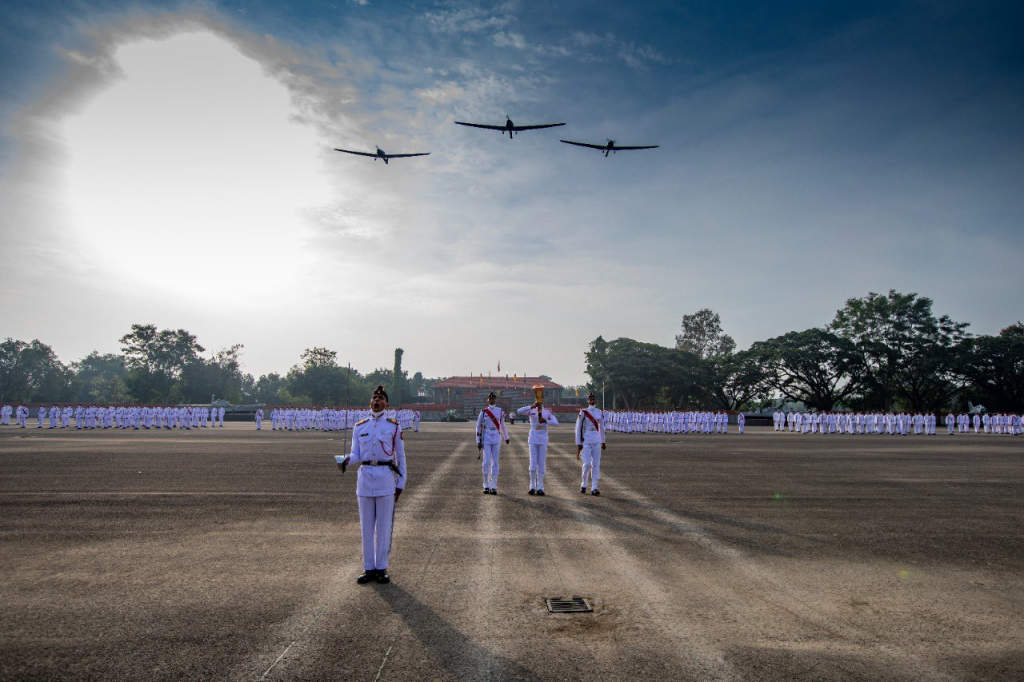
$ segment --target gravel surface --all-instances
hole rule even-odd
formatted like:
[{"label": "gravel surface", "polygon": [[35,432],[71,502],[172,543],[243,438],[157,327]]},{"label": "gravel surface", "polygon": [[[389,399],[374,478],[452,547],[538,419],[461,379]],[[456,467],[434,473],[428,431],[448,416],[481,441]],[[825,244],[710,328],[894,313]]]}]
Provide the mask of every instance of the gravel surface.
[{"label": "gravel surface", "polygon": [[[526,429],[516,424],[502,453],[498,496],[483,496],[471,424],[426,424],[406,437],[410,482],[397,507],[390,585],[356,585],[362,567],[353,473],[342,475],[332,464],[342,445],[341,434],[257,432],[248,423],[188,432],[90,432],[0,428],[0,679],[236,679],[240,680],[693,679],[1023,679],[1024,662],[1024,439],[1004,436],[799,436],[757,428],[724,436],[611,434],[603,462],[602,497],[581,495],[571,427],[552,430],[545,498],[528,496]],[[544,597],[589,597],[593,614],[547,614]]]}]

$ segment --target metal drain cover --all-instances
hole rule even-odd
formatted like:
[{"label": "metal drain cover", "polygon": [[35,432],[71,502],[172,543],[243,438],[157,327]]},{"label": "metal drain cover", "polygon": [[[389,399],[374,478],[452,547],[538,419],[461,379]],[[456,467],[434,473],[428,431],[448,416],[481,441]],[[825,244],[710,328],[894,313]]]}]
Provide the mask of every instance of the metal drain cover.
[{"label": "metal drain cover", "polygon": [[592,612],[593,608],[587,599],[580,597],[574,597],[570,598],[546,598],[545,601],[549,612],[554,613],[579,613]]}]

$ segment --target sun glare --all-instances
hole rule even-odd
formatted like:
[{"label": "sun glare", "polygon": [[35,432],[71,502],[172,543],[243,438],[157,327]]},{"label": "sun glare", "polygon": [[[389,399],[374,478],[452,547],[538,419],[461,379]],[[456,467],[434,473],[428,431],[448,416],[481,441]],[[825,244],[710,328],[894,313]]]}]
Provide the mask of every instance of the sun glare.
[{"label": "sun glare", "polygon": [[68,118],[64,130],[70,157],[66,170],[67,204],[71,221],[84,245],[127,285],[164,288],[183,293],[209,294],[215,285],[251,289],[282,281],[298,286],[307,267],[304,244],[309,234],[301,216],[301,210],[330,200],[329,185],[318,160],[318,147],[313,130],[289,120],[293,114],[287,89],[225,39],[203,32],[182,34],[163,40],[145,40],[121,46],[115,57],[124,75],[95,97],[79,114]]}]

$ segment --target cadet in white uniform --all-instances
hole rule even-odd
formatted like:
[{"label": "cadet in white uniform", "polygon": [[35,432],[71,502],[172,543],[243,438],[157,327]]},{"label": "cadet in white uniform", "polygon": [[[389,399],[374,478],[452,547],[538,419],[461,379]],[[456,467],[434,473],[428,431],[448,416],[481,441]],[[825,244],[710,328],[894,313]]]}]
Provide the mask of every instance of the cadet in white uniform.
[{"label": "cadet in white uniform", "polygon": [[344,472],[349,463],[361,464],[357,475],[357,496],[360,518],[364,572],[356,581],[362,585],[375,579],[379,584],[391,582],[387,571],[391,544],[395,505],[406,483],[406,462],[401,427],[395,419],[386,418],[389,396],[380,384],[375,390],[370,401],[371,416],[356,423],[353,432],[352,451],[345,457],[337,457],[339,468]]},{"label": "cadet in white uniform", "polygon": [[581,493],[585,493],[589,477],[591,488],[591,494],[596,496],[601,495],[598,486],[600,475],[600,463],[602,451],[606,448],[605,429],[605,417],[603,411],[596,407],[596,396],[592,393],[587,397],[588,407],[581,410],[576,422],[575,431],[577,450],[577,460],[582,462]]},{"label": "cadet in white uniform", "polygon": [[545,408],[542,401],[538,400],[531,406],[525,406],[517,410],[518,415],[528,416],[530,421],[530,433],[528,439],[530,454],[530,463],[529,467],[530,479],[530,488],[527,494],[544,496],[544,476],[546,468],[546,457],[548,442],[548,425],[557,426],[559,423],[550,409]]},{"label": "cadet in white uniform", "polygon": [[483,494],[497,495],[496,488],[499,469],[499,456],[502,439],[507,445],[510,441],[504,422],[504,412],[495,405],[497,395],[492,391],[488,396],[488,403],[478,416],[476,428],[476,442],[478,450],[478,460],[482,459]]}]

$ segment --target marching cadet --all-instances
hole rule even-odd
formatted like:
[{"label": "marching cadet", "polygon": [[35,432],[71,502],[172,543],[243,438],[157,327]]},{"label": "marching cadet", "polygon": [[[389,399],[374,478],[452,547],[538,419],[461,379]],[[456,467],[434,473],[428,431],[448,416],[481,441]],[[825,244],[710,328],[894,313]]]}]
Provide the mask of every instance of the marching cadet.
[{"label": "marching cadet", "polygon": [[[504,414],[500,407],[496,406],[496,395],[492,390],[487,397],[487,405],[478,416],[476,428],[476,442],[478,450],[478,460],[482,459],[483,494],[497,495],[496,487],[499,470],[499,454],[502,439],[507,445],[510,441],[504,422]],[[418,412],[416,422],[418,428]]]},{"label": "marching cadet", "polygon": [[530,480],[530,488],[527,494],[544,496],[544,478],[546,467],[546,457],[548,442],[548,425],[557,426],[559,423],[550,409],[543,407],[542,392],[537,393],[537,400],[530,406],[525,406],[516,410],[520,416],[528,416],[530,423],[530,430],[528,441],[530,452],[530,462],[529,466]]},{"label": "marching cadet", "polygon": [[581,410],[576,422],[575,431],[577,450],[577,460],[582,462],[581,494],[585,494],[589,477],[591,486],[591,495],[600,496],[598,485],[600,477],[600,463],[602,451],[606,448],[605,435],[605,416],[602,410],[596,407],[596,396],[591,392],[587,399],[588,407]]},{"label": "marching cadet", "polygon": [[374,580],[379,583],[387,583],[391,581],[387,571],[392,537],[395,505],[406,484],[406,461],[401,427],[395,419],[387,418],[388,396],[382,385],[378,385],[370,400],[371,416],[356,423],[353,429],[351,453],[344,457],[336,456],[339,469],[344,472],[349,463],[359,464],[356,489],[360,519],[364,573],[357,578],[357,583],[364,584]]},{"label": "marching cadet", "polygon": [[262,408],[257,408],[255,415],[256,429],[261,431],[261,426],[264,414]]}]

